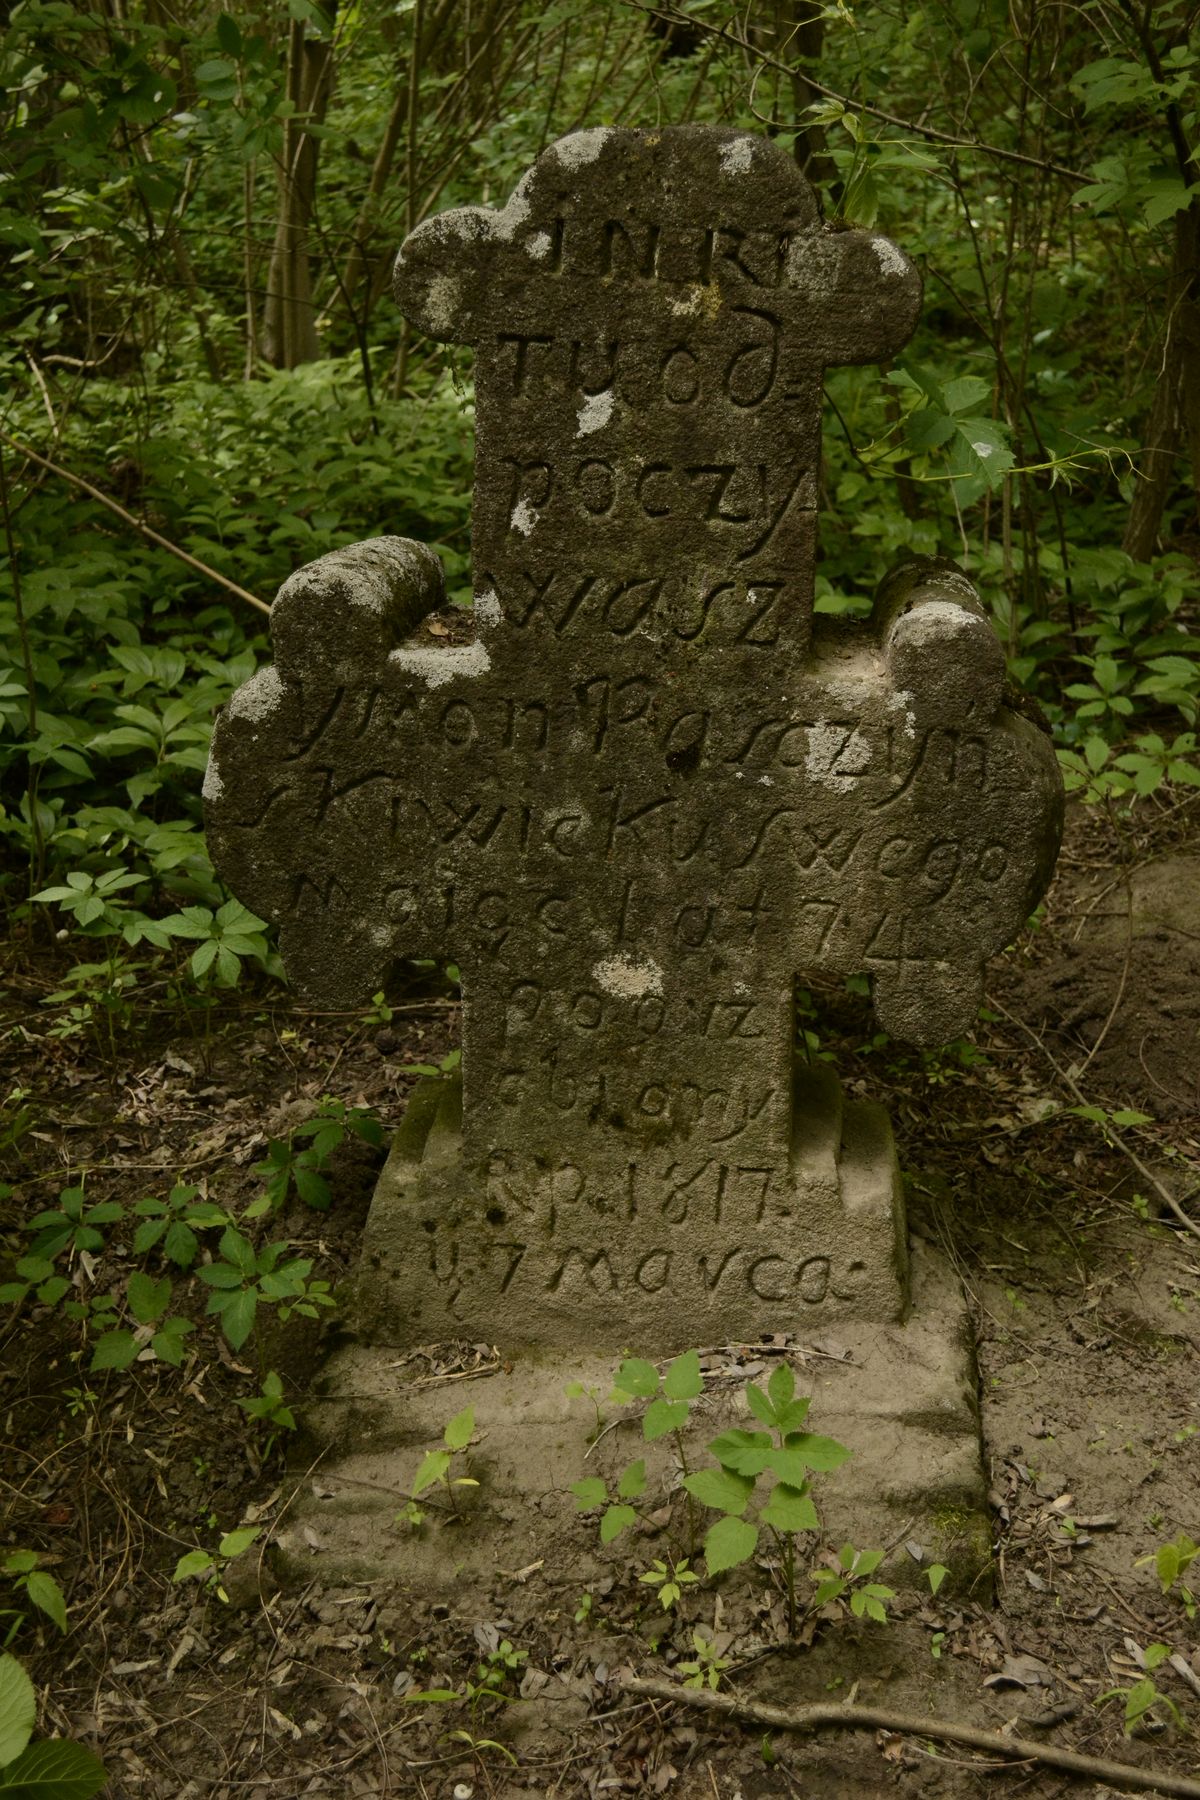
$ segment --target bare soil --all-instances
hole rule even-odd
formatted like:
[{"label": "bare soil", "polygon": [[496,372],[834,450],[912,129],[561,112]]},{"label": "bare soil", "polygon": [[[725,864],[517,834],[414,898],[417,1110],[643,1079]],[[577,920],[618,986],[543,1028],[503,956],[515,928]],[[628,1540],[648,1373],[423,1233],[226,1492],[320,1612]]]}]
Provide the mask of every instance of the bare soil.
[{"label": "bare soil", "polygon": [[[269,1548],[229,1570],[227,1603],[196,1580],[172,1583],[178,1556],[245,1521],[269,1535],[321,1471],[286,1463],[235,1405],[259,1389],[253,1346],[235,1356],[204,1319],[201,1283],[177,1277],[175,1305],[199,1321],[183,1369],[140,1360],[126,1373],[90,1373],[78,1323],[27,1303],[0,1322],[0,1547],[35,1548],[67,1592],[69,1633],[27,1617],[12,1642],[40,1685],[44,1730],[77,1736],[103,1755],[118,1800],[266,1800],[271,1797],[664,1794],[692,1797],[1056,1794],[1122,1791],[900,1732],[767,1733],[628,1692],[626,1673],[669,1677],[702,1626],[731,1665],[723,1687],[788,1706],[835,1697],[1006,1731],[1166,1774],[1200,1776],[1200,1623],[1142,1560],[1183,1532],[1200,1538],[1200,1241],[1166,1204],[1167,1193],[1196,1221],[1200,1143],[1200,916],[1191,810],[1147,805],[1133,825],[1077,815],[1041,924],[990,971],[989,1014],[970,1045],[922,1056],[879,1037],[865,1000],[834,987],[813,991],[813,1028],[850,1089],[882,1098],[897,1125],[915,1230],[941,1244],[963,1276],[975,1321],[993,1534],[990,1575],[967,1592],[906,1585],[885,1625],[824,1616],[789,1644],[773,1565],[692,1585],[669,1616],[637,1576],[670,1548],[667,1510],[634,1540],[619,1539],[598,1579],[594,1519],[549,1529],[531,1564],[435,1599],[405,1578],[405,1529],[398,1526],[395,1581],[375,1589],[323,1587],[319,1544],[305,1585],[272,1592]],[[329,1092],[397,1123],[415,1062],[437,1062],[456,1039],[456,1004],[437,980],[416,978],[387,1021],[303,1013],[277,989],[234,997],[206,1029],[151,993],[106,1050],[90,1036],[51,1036],[58,1013],[40,1004],[64,973],[60,947],[19,941],[3,999],[6,1103],[2,1280],[26,1241],[22,1225],[85,1174],[88,1197],[132,1204],[185,1178],[236,1211],[262,1190],[253,1166]],[[335,1283],[352,1261],[379,1155],[354,1141],[335,1154],[330,1212],[294,1205],[270,1224]],[[518,1656],[503,1705],[410,1701],[413,1691],[464,1688],[505,1641]],[[321,1331],[267,1333],[262,1366],[281,1368],[301,1415]],[[102,1252],[72,1265],[78,1295],[125,1291],[133,1228],[118,1225]],[[1127,1738],[1121,1700],[1102,1697],[1141,1679],[1138,1658],[1156,1641],[1175,1654],[1153,1677],[1168,1700]],[[444,1382],[449,1418],[492,1349],[452,1346],[429,1358],[429,1379]],[[1151,1120],[1116,1127],[1067,1110],[1082,1105]]]}]

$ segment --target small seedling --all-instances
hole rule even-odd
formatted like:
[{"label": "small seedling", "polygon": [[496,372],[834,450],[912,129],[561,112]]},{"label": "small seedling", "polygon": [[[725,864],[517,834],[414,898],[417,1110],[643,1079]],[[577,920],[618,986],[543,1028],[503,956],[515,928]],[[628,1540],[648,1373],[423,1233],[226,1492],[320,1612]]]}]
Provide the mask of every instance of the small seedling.
[{"label": "small seedling", "polygon": [[193,1577],[202,1577],[207,1587],[214,1592],[221,1601],[228,1604],[228,1596],[221,1584],[221,1576],[227,1564],[245,1552],[260,1536],[261,1526],[238,1528],[222,1536],[215,1551],[210,1552],[199,1548],[184,1554],[177,1563],[171,1580],[177,1583]]},{"label": "small seedling", "polygon": [[268,1459],[280,1434],[285,1431],[295,1431],[296,1423],[294,1413],[284,1400],[282,1379],[276,1371],[270,1371],[263,1380],[258,1396],[238,1399],[237,1403],[247,1416],[267,1429],[262,1459]]},{"label": "small seedling", "polygon": [[222,1207],[198,1197],[199,1189],[194,1185],[176,1184],[165,1200],[149,1197],[137,1202],[132,1211],[142,1220],[135,1233],[133,1246],[135,1253],[144,1254],[159,1244],[166,1259],[182,1269],[191,1269],[199,1250],[198,1230],[227,1226],[233,1221]]},{"label": "small seedling", "polygon": [[277,1306],[280,1319],[285,1320],[293,1313],[317,1319],[319,1308],[335,1305],[328,1282],[308,1280],[312,1267],[311,1259],[286,1256],[292,1245],[285,1240],[257,1249],[250,1240],[231,1225],[221,1234],[219,1259],[199,1269],[199,1279],[213,1289],[206,1311],[209,1316],[219,1316],[224,1337],[234,1350],[240,1350],[254,1328],[260,1303]]},{"label": "small seedling", "polygon": [[1152,1555],[1138,1559],[1135,1566],[1142,1567],[1153,1562],[1159,1581],[1162,1594],[1167,1595],[1177,1584],[1180,1598],[1189,1622],[1195,1618],[1200,1604],[1191,1588],[1183,1579],[1200,1552],[1200,1546],[1185,1533],[1180,1533],[1176,1540],[1159,1546]]},{"label": "small seedling", "polygon": [[715,1638],[706,1637],[700,1629],[693,1629],[692,1642],[696,1654],[694,1659],[677,1664],[678,1671],[687,1677],[684,1685],[689,1688],[698,1689],[707,1687],[714,1690],[718,1687],[722,1673],[731,1666],[729,1660],[718,1655]]},{"label": "small seedling", "polygon": [[449,1473],[454,1457],[466,1451],[474,1434],[474,1410],[469,1405],[453,1417],[443,1430],[443,1447],[426,1453],[415,1477],[408,1504],[395,1515],[395,1521],[417,1525],[423,1521],[424,1513],[414,1505],[418,1497],[437,1482],[444,1482],[451,1512],[459,1517],[453,1490],[459,1487],[475,1488],[480,1484],[474,1479],[466,1475],[452,1477]]},{"label": "small seedling", "polygon": [[[767,1431],[728,1430],[708,1446],[720,1466],[685,1478],[684,1485],[702,1504],[724,1514],[705,1536],[704,1553],[710,1575],[745,1562],[757,1551],[761,1524],[768,1525],[780,1547],[788,1606],[789,1634],[795,1635],[797,1624],[795,1573],[796,1536],[819,1529],[819,1519],[810,1492],[810,1474],[835,1470],[851,1455],[849,1450],[835,1440],[803,1430],[811,1400],[795,1397],[793,1372],[785,1362],[773,1370],[765,1392],[753,1384],[747,1386],[746,1397],[750,1410]],[[769,1493],[755,1521],[744,1517],[761,1475],[772,1480]]]},{"label": "small seedling", "polygon": [[871,1582],[867,1579],[883,1560],[883,1550],[858,1551],[850,1544],[845,1544],[837,1555],[836,1565],[814,1571],[811,1578],[818,1584],[812,1605],[817,1609],[835,1601],[844,1601],[848,1594],[850,1611],[855,1617],[887,1622],[886,1602],[894,1598],[894,1590],[882,1584]]},{"label": "small seedling", "polygon": [[665,1611],[669,1611],[681,1598],[683,1587],[698,1583],[699,1577],[689,1568],[687,1557],[677,1562],[671,1559],[670,1564],[656,1559],[651,1568],[639,1576],[639,1582],[656,1588],[658,1600]]},{"label": "small seedling", "polygon": [[1169,1645],[1155,1643],[1149,1645],[1141,1657],[1142,1666],[1146,1672],[1144,1678],[1127,1688],[1115,1687],[1097,1697],[1096,1705],[1101,1705],[1114,1698],[1122,1698],[1125,1703],[1123,1727],[1126,1735],[1131,1735],[1140,1726],[1148,1722],[1155,1706],[1166,1710],[1177,1727],[1183,1726],[1183,1718],[1176,1704],[1158,1690],[1151,1674],[1171,1654]]},{"label": "small seedling", "polygon": [[[35,1551],[26,1549],[6,1551],[0,1559],[0,1572],[29,1603],[41,1611],[65,1634],[67,1630],[66,1604],[62,1589],[55,1578],[39,1567],[42,1558]],[[21,1609],[0,1609],[0,1617],[7,1616],[13,1620],[4,1639],[4,1647],[11,1643],[26,1615]]]},{"label": "small seedling", "polygon": [[[297,1127],[286,1139],[269,1139],[267,1159],[255,1166],[254,1172],[264,1180],[265,1192],[245,1210],[247,1219],[281,1211],[293,1186],[301,1201],[315,1210],[328,1210],[332,1202],[332,1189],[324,1171],[331,1157],[349,1134],[376,1148],[383,1143],[383,1127],[372,1111],[364,1107],[347,1107],[343,1101],[327,1096],[320,1102],[316,1116]],[[297,1148],[298,1141],[307,1138],[307,1148]]]}]

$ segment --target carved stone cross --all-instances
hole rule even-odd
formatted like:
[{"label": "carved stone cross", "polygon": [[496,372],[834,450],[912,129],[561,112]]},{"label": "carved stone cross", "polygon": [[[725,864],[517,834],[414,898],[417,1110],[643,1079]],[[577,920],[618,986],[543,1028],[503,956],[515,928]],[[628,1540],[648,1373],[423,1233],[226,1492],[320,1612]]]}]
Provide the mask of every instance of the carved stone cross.
[{"label": "carved stone cross", "polygon": [[320,559],[287,581],[272,612],[275,661],[237,692],[218,724],[206,790],[213,859],[241,900],[280,925],[283,960],[298,990],[320,1003],[354,1006],[382,987],[398,957],[453,957],[463,970],[463,1090],[436,1083],[415,1098],[373,1207],[359,1288],[361,1318],[394,1343],[455,1336],[667,1348],[792,1327],[801,1314],[900,1317],[905,1304],[903,1212],[886,1116],[843,1097],[825,1065],[796,1060],[794,982],[805,970],[867,971],[883,1028],[929,1045],[971,1028],[986,958],[1013,938],[1045,886],[1057,847],[1062,794],[1050,741],[1004,703],[1003,656],[972,587],[950,563],[911,562],[884,581],[869,627],[814,620],[812,598],[823,370],[888,357],[910,336],[921,300],[917,271],[888,238],[822,225],[811,189],[780,147],[730,129],[580,131],[547,149],[500,212],[467,207],[430,219],[407,239],[396,264],[397,298],[418,328],[476,350],[475,640],[447,646],[412,634],[444,598],[439,561],[420,544],[384,537]]}]

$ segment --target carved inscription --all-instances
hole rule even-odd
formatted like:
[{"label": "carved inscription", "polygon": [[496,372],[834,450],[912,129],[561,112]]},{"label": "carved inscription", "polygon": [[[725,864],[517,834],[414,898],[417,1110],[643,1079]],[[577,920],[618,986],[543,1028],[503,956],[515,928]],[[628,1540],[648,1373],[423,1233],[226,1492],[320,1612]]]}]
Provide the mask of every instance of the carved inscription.
[{"label": "carved inscription", "polygon": [[730,130],[583,131],[547,149],[502,209],[451,211],[412,232],[396,260],[396,294],[416,328],[474,348],[476,451],[471,541],[474,631],[419,626],[444,600],[436,557],[415,543],[384,538],[323,559],[288,582],[272,614],[278,661],[240,689],[217,728],[207,786],[215,858],[241,899],[280,925],[283,956],[299,987],[335,1006],[368,999],[403,959],[451,959],[463,974],[462,1130],[447,1099],[401,1204],[408,1234],[387,1261],[412,1330],[490,1330],[489,1305],[514,1325],[585,1318],[622,1341],[622,1318],[677,1322],[684,1340],[840,1308],[894,1316],[900,1305],[891,1142],[797,1054],[793,986],[811,968],[867,975],[885,1029],[929,1041],[970,1028],[985,958],[1011,940],[1044,883],[1058,789],[1053,754],[1034,726],[1003,708],[1003,658],[969,583],[949,565],[920,561],[883,584],[871,623],[813,620],[823,371],[895,355],[915,323],[920,280],[900,248],[874,233],[825,228],[808,184],[781,146]]}]

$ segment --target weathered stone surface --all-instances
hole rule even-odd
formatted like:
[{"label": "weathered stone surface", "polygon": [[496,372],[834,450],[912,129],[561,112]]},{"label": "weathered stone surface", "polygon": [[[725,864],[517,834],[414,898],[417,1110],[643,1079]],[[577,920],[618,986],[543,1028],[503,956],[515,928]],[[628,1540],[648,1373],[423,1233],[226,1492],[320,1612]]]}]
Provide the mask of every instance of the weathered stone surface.
[{"label": "weathered stone surface", "polygon": [[1003,703],[1003,656],[971,586],[951,563],[916,560],[884,580],[869,628],[813,622],[812,594],[821,386],[825,366],[888,356],[912,331],[921,292],[914,266],[887,238],[825,228],[796,165],[772,143],[726,130],[582,131],[545,151],[502,211],[465,208],[426,222],[402,247],[395,276],[401,307],[423,329],[476,346],[475,642],[404,641],[444,597],[438,560],[420,545],[385,537],[309,564],[282,588],[271,619],[277,660],[237,693],[218,726],[206,789],[213,858],[243,901],[278,922],[291,979],[315,1001],[354,1005],[380,987],[397,957],[453,955],[464,973],[463,1098],[449,1084],[415,1099],[371,1214],[359,1300],[363,1322],[394,1343],[484,1332],[499,1340],[673,1347],[780,1327],[819,1312],[894,1319],[905,1309],[903,1223],[889,1130],[876,1110],[842,1105],[824,1072],[795,1066],[793,982],[811,968],[869,972],[880,1023],[899,1036],[934,1044],[970,1028],[980,999],[982,963],[1015,934],[1044,887],[1057,846],[1062,795],[1050,741]]}]

